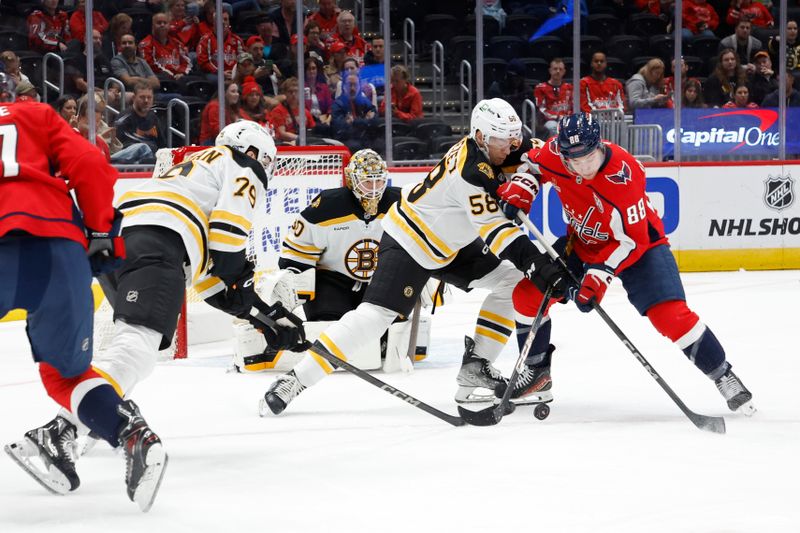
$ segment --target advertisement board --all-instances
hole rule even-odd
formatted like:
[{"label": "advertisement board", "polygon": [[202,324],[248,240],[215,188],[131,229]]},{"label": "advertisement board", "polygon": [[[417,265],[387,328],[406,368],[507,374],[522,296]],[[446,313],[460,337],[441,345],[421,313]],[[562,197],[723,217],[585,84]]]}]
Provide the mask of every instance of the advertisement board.
[{"label": "advertisement board", "polygon": [[[758,156],[766,159],[778,157],[779,141],[778,108],[732,109],[683,109],[681,113],[681,154],[686,157],[697,156]],[[634,124],[659,124],[663,129],[663,155],[669,159],[674,154],[674,144],[677,137],[674,125],[674,113],[672,109],[636,109],[634,115]],[[800,154],[800,129],[793,127],[787,127],[787,139],[786,154]],[[787,108],[787,125],[797,124],[800,119],[800,108]]]}]

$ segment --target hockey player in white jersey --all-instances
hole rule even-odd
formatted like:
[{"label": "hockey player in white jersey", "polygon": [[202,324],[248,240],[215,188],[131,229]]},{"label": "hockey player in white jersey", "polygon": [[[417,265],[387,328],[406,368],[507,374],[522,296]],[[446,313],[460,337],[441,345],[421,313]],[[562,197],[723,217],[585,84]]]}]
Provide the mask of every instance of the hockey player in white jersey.
[{"label": "hockey player in white jersey", "polygon": [[[245,255],[247,237],[258,199],[263,197],[278,152],[268,131],[253,122],[243,121],[226,126],[217,137],[217,145],[202,151],[123,195],[116,204],[124,216],[122,225],[127,255],[120,268],[99,278],[105,294],[114,309],[114,335],[107,354],[108,362],[94,369],[110,382],[121,396],[129,395],[135,385],[154,370],[158,350],[170,346],[186,289],[191,284],[208,303],[230,314],[243,318],[248,317],[250,309],[255,306],[276,320],[287,317],[281,306],[268,306],[257,297],[253,285],[253,265]],[[278,327],[263,332],[272,345],[288,347],[305,342],[302,327]],[[63,409],[57,418],[66,418],[65,427],[81,426],[73,416]]]},{"label": "hockey player in white jersey", "polygon": [[[290,312],[302,304],[306,320],[304,327],[309,337],[325,328],[329,322],[337,320],[360,304],[377,264],[378,246],[383,233],[382,222],[391,205],[400,199],[400,188],[388,186],[387,165],[379,154],[368,148],[354,153],[344,170],[346,186],[322,191],[297,217],[282,243],[277,271],[261,278],[256,289],[269,304],[278,301]],[[234,363],[238,370],[257,371],[276,368],[277,364],[289,369],[299,356],[265,346],[264,337],[248,324],[236,326],[237,345]],[[355,363],[362,368],[372,369],[381,367],[381,346],[375,341]],[[398,366],[407,360],[408,338],[401,359],[388,352],[384,371],[391,365]],[[392,342],[410,333],[410,324],[398,323],[393,328]]]},{"label": "hockey player in white jersey", "polygon": [[300,363],[289,373],[278,378],[267,391],[262,402],[275,414],[281,413],[297,394],[332,372],[333,368],[319,353],[328,352],[344,360],[370,338],[381,335],[398,315],[408,316],[421,290],[431,276],[463,289],[486,288],[492,290],[481,306],[473,340],[467,336],[462,367],[458,375],[456,401],[467,402],[476,399],[476,389],[493,389],[506,380],[492,365],[514,329],[514,318],[511,298],[514,285],[525,275],[544,290],[551,285],[558,291],[565,290],[565,281],[559,268],[528,239],[521,230],[504,216],[497,203],[496,189],[504,179],[504,172],[513,172],[532,143],[521,138],[521,122],[512,107],[501,98],[480,101],[472,111],[470,135],[456,143],[421,182],[403,188],[401,200],[392,206],[383,222],[384,232],[380,245],[377,268],[361,304],[321,334]]}]

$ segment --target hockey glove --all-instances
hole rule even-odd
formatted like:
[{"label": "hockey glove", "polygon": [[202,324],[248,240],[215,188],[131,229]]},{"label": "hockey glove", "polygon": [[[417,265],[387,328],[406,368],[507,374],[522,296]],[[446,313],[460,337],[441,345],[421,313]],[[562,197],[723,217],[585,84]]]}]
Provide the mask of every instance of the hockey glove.
[{"label": "hockey glove", "polygon": [[575,302],[580,311],[585,312],[590,312],[595,306],[600,304],[608,287],[614,278],[614,275],[607,270],[594,266],[587,269],[580,286],[574,295]]},{"label": "hockey glove", "polygon": [[123,214],[118,210],[114,208],[114,217],[110,231],[105,232],[101,232],[86,228],[87,234],[88,246],[87,255],[89,260],[92,273],[95,276],[113,271],[120,266],[125,256],[125,246],[124,241],[120,233]]},{"label": "hockey glove", "polygon": [[229,314],[241,319],[248,319],[250,310],[257,298],[254,287],[254,277],[252,268],[247,268],[237,280],[225,289],[214,294],[205,299],[206,303]]},{"label": "hockey glove", "polygon": [[247,320],[257,329],[263,333],[268,345],[274,349],[283,350],[301,351],[308,347],[302,320],[292,313],[286,310],[280,302],[270,305],[257,298],[253,306],[265,316],[267,321],[263,321],[248,314]]},{"label": "hockey glove", "polygon": [[554,299],[559,299],[563,297],[569,288],[568,278],[560,265],[552,260],[545,254],[539,254],[533,261],[530,266],[524,273],[526,278],[533,282],[539,291],[545,293],[550,286],[553,290],[551,296]]},{"label": "hockey glove", "polygon": [[508,181],[500,186],[497,191],[500,198],[499,204],[505,216],[514,221],[519,210],[522,210],[525,214],[529,213],[533,202],[538,194],[540,189],[540,185],[538,179],[532,174],[518,172],[513,174]]}]

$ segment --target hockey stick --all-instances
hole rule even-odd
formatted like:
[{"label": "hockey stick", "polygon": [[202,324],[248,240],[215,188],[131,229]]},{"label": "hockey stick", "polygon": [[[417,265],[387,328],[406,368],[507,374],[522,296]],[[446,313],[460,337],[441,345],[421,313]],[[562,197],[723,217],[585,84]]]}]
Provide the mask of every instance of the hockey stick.
[{"label": "hockey stick", "polygon": [[[466,424],[461,417],[448,414],[384,382],[377,378],[329,352],[323,348],[319,344],[314,348],[314,353],[322,357],[335,367],[340,367],[393,396],[454,426],[462,426]],[[254,307],[251,310],[251,315],[264,324],[269,327],[274,327],[277,323]]]},{"label": "hockey stick", "polygon": [[418,297],[413,310],[413,315],[407,354],[408,359],[412,362],[412,367],[415,360],[418,334],[421,309],[421,301]]},{"label": "hockey stick", "polygon": [[553,287],[549,287],[546,292],[538,310],[537,314],[518,357],[512,373],[501,399],[499,403],[479,411],[471,411],[458,405],[458,412],[467,424],[478,426],[489,426],[498,424],[506,413],[514,412],[510,399],[514,384],[518,376],[525,366],[525,360],[542,321],[552,294]]},{"label": "hockey stick", "polygon": [[[597,303],[593,301],[592,306],[611,329],[673,401],[697,428],[717,433],[724,434],[726,430],[724,418],[698,414],[691,411],[677,395],[667,384],[660,375],[616,324]],[[552,259],[558,262],[561,267],[570,277],[572,282],[579,286],[580,282],[575,275],[567,266],[565,262],[546,240],[533,223],[523,213],[519,212],[517,218],[546,250]]]}]

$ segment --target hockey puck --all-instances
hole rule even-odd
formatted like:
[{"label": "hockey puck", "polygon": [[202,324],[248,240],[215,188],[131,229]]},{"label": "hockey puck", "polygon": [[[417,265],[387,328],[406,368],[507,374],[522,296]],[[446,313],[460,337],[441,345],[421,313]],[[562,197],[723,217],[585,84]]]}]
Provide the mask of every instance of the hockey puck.
[{"label": "hockey puck", "polygon": [[509,401],[509,402],[505,410],[505,415],[513,414],[516,408],[516,404],[513,402]]},{"label": "hockey puck", "polygon": [[545,420],[549,416],[550,410],[549,406],[543,403],[538,405],[534,409],[533,413],[535,418],[539,420]]},{"label": "hockey puck", "polygon": [[505,383],[500,383],[496,385],[494,390],[494,394],[496,398],[502,398],[507,388],[507,384]]}]

